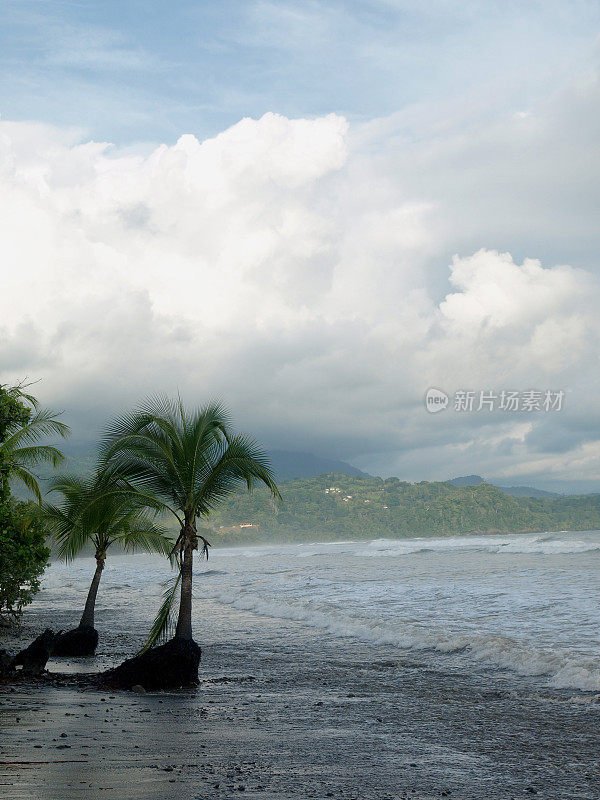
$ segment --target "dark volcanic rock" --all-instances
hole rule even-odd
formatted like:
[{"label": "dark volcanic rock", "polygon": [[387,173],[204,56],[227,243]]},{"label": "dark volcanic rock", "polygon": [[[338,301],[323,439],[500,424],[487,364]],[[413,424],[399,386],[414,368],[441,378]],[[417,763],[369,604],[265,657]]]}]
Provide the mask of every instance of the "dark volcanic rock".
[{"label": "dark volcanic rock", "polygon": [[13,659],[9,655],[6,650],[0,650],[0,680],[7,677],[11,673],[13,669]]},{"label": "dark volcanic rock", "polygon": [[38,674],[43,671],[52,652],[55,636],[54,632],[50,629],[47,629],[39,636],[26,648],[19,652],[13,660],[13,667],[22,665],[23,671],[32,674]]},{"label": "dark volcanic rock", "polygon": [[98,632],[94,627],[87,625],[80,625],[79,627],[61,634],[57,635],[54,643],[53,654],[59,656],[81,657],[94,655],[98,642]]},{"label": "dark volcanic rock", "polygon": [[130,689],[135,686],[140,686],[147,690],[155,690],[175,688],[196,685],[198,681],[198,671],[201,655],[201,649],[197,643],[192,640],[176,637],[165,644],[147,651],[138,656],[127,660],[117,667],[104,673],[103,677],[109,685],[121,688]]}]

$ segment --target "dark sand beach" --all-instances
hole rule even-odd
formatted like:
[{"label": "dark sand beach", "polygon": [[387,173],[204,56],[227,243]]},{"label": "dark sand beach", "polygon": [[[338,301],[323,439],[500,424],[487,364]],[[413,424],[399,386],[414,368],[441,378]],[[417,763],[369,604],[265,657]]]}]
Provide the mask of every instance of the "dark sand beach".
[{"label": "dark sand beach", "polygon": [[[259,798],[440,798],[478,799],[539,797],[596,800],[600,795],[600,706],[592,694],[539,690],[510,674],[485,669],[467,676],[437,657],[408,658],[398,647],[366,644],[313,630],[295,622],[285,622],[204,602],[203,607],[201,683],[197,690],[142,695],[91,688],[82,678],[47,676],[43,681],[0,687],[0,781],[2,798],[23,800],[221,798],[244,796]],[[109,613],[98,657],[84,662],[87,670],[99,669],[132,652],[140,637],[117,609]],[[29,610],[19,637],[24,642],[51,621],[46,610]],[[74,669],[72,663],[55,660],[48,665],[51,671]],[[51,622],[65,628],[69,616],[61,611]]]}]

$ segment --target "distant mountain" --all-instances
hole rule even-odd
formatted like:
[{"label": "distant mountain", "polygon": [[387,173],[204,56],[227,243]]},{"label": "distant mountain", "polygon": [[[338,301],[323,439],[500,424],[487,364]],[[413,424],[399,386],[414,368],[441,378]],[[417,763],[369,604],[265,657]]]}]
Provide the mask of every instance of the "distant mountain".
[{"label": "distant mountain", "polygon": [[[309,478],[329,473],[333,473],[356,477],[373,477],[368,474],[349,464],[340,460],[321,457],[308,453],[278,450],[274,450],[267,453],[270,459],[276,475],[276,480],[281,483],[291,480]],[[70,473],[80,476],[89,475],[95,467],[95,458],[94,454],[84,450],[69,451],[68,443],[64,449],[67,461],[58,468],[57,473]],[[54,472],[51,468],[44,465],[36,471],[43,489]],[[13,488],[14,495],[21,499],[27,499],[29,495],[26,489],[20,484],[16,484]]]},{"label": "distant mountain", "polygon": [[307,453],[279,450],[273,450],[268,452],[270,459],[278,480],[282,482],[295,479],[308,478],[329,473],[334,473],[352,476],[372,477],[357,468],[343,461],[317,456]]},{"label": "distant mountain", "polygon": [[554,497],[561,497],[561,494],[557,493],[525,486],[507,486],[496,484],[495,485],[505,493],[517,497],[545,497],[549,498]]},{"label": "distant mountain", "polygon": [[[490,482],[491,485],[495,486],[506,494],[517,497],[560,497],[561,495],[557,493],[526,486],[508,486],[496,484]],[[486,482],[480,475],[472,475],[454,478],[446,482],[457,487],[476,486]]]},{"label": "distant mountain", "polygon": [[486,482],[481,476],[475,475],[470,475],[468,476],[456,477],[445,482],[457,487],[472,486],[478,485]]},{"label": "distant mountain", "polygon": [[217,506],[208,523],[213,529],[211,544],[231,545],[275,541],[317,541],[390,537],[459,535],[471,533],[504,533],[600,529],[600,495],[573,497],[514,497],[485,482],[472,486],[457,487],[447,483],[420,482],[412,484],[393,478],[384,479],[336,474],[284,481],[280,486],[283,503],[273,501],[266,489],[259,488],[250,495],[242,489]]}]

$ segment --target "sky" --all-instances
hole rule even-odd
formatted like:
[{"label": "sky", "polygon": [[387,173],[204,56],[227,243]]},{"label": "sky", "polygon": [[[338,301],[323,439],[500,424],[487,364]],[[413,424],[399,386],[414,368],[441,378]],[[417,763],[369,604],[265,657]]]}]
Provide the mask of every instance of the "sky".
[{"label": "sky", "polygon": [[[73,429],[73,447],[89,448],[105,419],[155,392],[178,393],[191,405],[219,396],[230,406],[238,426],[272,449],[299,450],[347,460],[371,473],[419,481],[476,473],[493,480],[567,491],[600,491],[599,335],[600,6],[588,0],[476,2],[385,0],[357,2],[80,2],[0,0],[0,383],[31,379],[42,402],[61,410]],[[429,414],[424,398],[431,387],[449,396],[447,408]],[[518,394],[519,409],[499,408],[508,391]],[[543,408],[547,391],[561,397],[560,408]],[[455,409],[466,395],[474,408]]]}]

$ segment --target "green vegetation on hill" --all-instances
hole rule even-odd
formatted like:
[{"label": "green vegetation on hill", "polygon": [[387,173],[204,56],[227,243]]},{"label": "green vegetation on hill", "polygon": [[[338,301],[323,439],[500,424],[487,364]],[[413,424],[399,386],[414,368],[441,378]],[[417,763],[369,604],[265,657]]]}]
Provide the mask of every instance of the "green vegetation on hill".
[{"label": "green vegetation on hill", "polygon": [[212,542],[219,546],[263,542],[271,540],[288,541],[332,540],[342,538],[357,538],[455,535],[459,534],[565,530],[600,529],[600,495],[550,498],[514,497],[489,484],[459,487],[446,483],[424,482],[410,484],[394,478],[387,479],[328,474],[312,478],[290,481],[281,486],[283,504],[273,501],[266,491],[258,490],[251,494],[237,493],[221,504],[209,519],[215,531]]}]

